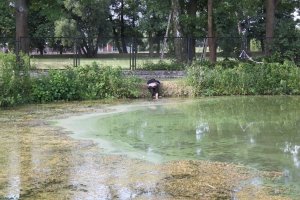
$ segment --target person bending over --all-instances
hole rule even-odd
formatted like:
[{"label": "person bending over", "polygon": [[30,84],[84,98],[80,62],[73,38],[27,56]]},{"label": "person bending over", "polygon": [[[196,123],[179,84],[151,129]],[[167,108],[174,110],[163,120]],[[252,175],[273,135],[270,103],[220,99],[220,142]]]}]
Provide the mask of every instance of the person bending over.
[{"label": "person bending over", "polygon": [[153,78],[153,79],[148,80],[147,83],[148,90],[149,90],[153,98],[158,99],[158,95],[160,83],[159,81]]}]

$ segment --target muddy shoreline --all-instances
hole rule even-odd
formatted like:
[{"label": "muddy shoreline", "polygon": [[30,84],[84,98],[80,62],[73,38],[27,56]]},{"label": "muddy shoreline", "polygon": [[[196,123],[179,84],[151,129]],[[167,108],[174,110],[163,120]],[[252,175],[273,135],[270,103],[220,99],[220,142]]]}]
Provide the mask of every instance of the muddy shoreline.
[{"label": "muddy shoreline", "polygon": [[109,112],[109,105],[129,104],[133,102],[125,101],[99,101],[29,105],[13,109],[0,111],[0,199],[287,199],[288,189],[254,184],[253,180],[264,178],[274,182],[284,174],[276,172],[261,172],[242,166],[225,163],[201,161],[177,161],[160,164],[154,164],[143,160],[133,159],[126,156],[101,154],[102,148],[90,140],[77,140],[70,137],[68,132],[51,124],[51,120],[65,118],[76,115],[100,112]]}]

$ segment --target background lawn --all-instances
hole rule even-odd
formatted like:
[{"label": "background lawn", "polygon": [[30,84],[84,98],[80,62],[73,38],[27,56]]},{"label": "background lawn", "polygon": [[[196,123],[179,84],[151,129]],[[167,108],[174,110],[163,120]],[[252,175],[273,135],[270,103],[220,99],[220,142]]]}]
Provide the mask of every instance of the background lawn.
[{"label": "background lawn", "polygon": [[[67,67],[68,66],[73,66],[75,61],[75,60],[73,55],[67,56],[66,55],[62,56],[50,56],[47,55],[43,56],[31,56],[30,62],[32,66],[38,69],[63,69]],[[87,65],[92,63],[95,62],[101,65],[108,66],[116,67],[120,67],[123,69],[129,69],[130,67],[130,59],[129,55],[125,57],[126,56],[123,56],[115,55],[115,57],[111,56],[110,57],[84,58],[80,58],[79,61],[79,65]],[[137,64],[137,68],[141,68],[144,64],[149,62],[154,63],[158,63],[160,59],[158,57],[152,58],[142,56],[138,56],[136,60]],[[169,59],[165,59],[162,61],[167,62],[171,62],[171,60]]]}]

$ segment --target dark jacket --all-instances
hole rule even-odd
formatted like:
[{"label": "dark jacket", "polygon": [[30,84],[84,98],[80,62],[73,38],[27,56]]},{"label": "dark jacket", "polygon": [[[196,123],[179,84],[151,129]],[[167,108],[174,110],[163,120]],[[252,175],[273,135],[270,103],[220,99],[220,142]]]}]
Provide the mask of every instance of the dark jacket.
[{"label": "dark jacket", "polygon": [[159,84],[161,83],[157,80],[155,79],[151,79],[147,81],[147,84],[154,83],[155,82]]}]

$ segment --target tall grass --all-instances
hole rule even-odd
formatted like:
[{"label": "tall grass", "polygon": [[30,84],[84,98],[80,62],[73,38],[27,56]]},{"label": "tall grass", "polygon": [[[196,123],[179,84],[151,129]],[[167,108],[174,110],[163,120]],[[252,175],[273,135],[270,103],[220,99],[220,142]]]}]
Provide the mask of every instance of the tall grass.
[{"label": "tall grass", "polygon": [[195,64],[188,69],[188,81],[189,85],[193,86],[195,95],[279,95],[283,94],[290,95],[296,95],[300,94],[300,69],[292,61],[286,61],[282,64],[278,63],[265,63],[261,64],[249,63],[231,63],[231,65],[222,63],[218,63],[214,66],[203,64]]},{"label": "tall grass", "polygon": [[7,53],[9,54],[0,53],[0,107],[5,107],[17,104],[28,102],[30,101],[30,96],[31,82],[29,72],[30,67],[29,60],[28,56],[20,55],[18,61],[15,54]]}]

